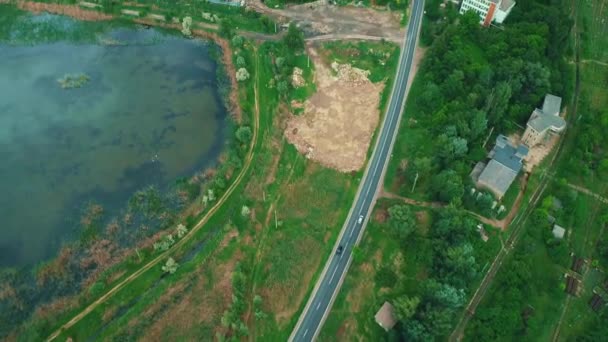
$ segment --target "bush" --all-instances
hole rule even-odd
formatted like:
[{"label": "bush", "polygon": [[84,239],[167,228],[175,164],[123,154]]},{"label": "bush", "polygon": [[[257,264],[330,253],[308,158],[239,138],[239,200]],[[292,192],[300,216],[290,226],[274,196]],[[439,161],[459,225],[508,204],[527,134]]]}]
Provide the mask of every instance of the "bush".
[{"label": "bush", "polygon": [[381,267],[377,272],[374,278],[376,285],[380,287],[392,287],[396,284],[397,280],[397,277],[395,273],[390,268],[386,267]]}]

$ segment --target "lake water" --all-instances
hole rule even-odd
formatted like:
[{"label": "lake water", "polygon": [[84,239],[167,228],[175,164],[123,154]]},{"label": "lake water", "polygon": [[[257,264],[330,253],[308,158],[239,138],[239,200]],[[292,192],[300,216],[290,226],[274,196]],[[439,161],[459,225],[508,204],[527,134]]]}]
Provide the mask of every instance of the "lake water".
[{"label": "lake water", "polygon": [[[64,42],[30,46],[14,46],[0,45],[0,215],[0,266],[15,266],[35,263],[53,256],[64,240],[78,237],[78,223],[84,204],[90,201],[101,204],[107,215],[123,207],[133,192],[151,184],[162,187],[181,177],[187,177],[215,162],[224,144],[227,122],[216,79],[216,65],[209,55],[211,47],[203,42],[170,36],[151,29],[131,30],[119,29],[98,40],[106,43],[87,44]],[[91,79],[80,88],[62,89],[57,80],[65,75],[83,73]]]}]

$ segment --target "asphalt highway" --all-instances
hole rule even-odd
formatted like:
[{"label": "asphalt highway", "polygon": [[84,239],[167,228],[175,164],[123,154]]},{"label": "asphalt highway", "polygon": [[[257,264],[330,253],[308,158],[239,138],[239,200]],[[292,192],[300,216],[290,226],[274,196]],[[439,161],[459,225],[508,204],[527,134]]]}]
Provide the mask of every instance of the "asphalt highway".
[{"label": "asphalt highway", "polygon": [[[350,264],[352,249],[359,240],[363,232],[367,219],[375,200],[375,196],[391,154],[406,96],[406,88],[412,65],[416,44],[424,10],[424,0],[414,0],[408,27],[400,57],[396,77],[389,104],[372,156],[359,187],[355,200],[332,253],[329,258],[312,294],[288,341],[301,342],[315,340],[339,290],[341,284]],[[338,253],[339,245],[343,251]]]}]

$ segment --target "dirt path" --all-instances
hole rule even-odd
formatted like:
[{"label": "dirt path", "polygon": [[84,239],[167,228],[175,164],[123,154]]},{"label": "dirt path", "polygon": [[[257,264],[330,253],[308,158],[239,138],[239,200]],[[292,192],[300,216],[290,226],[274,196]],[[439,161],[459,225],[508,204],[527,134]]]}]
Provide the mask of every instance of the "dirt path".
[{"label": "dirt path", "polygon": [[603,203],[608,204],[608,198],[602,196],[588,189],[581,186],[576,185],[569,183],[568,182],[567,186],[577,191],[585,194],[590,196]]},{"label": "dirt path", "polygon": [[[466,210],[466,211],[483,223],[494,227],[504,231],[508,228],[519,211],[528,183],[528,174],[524,174],[520,182],[520,190],[512,207],[506,217],[501,220],[487,218],[472,211]],[[436,208],[445,207],[444,204],[437,202],[429,202],[419,201],[405,197],[400,196],[386,191],[383,188],[379,194],[379,198],[398,199],[408,204],[418,206],[430,208]]]},{"label": "dirt path", "polygon": [[296,21],[308,36],[317,35],[342,34],[384,38],[393,41],[402,41],[404,28],[400,27],[401,12],[380,11],[367,8],[362,8],[351,6],[334,6],[323,4],[321,2],[287,6],[283,9],[270,9],[259,0],[251,0],[246,3],[248,7],[272,17],[281,22]]},{"label": "dirt path", "polygon": [[208,221],[213,216],[232,194],[241,182],[248,171],[255,156],[256,152],[256,148],[259,143],[258,138],[260,123],[259,103],[257,93],[257,82],[254,87],[255,99],[253,127],[252,142],[244,162],[243,167],[234,181],[216,203],[208,212],[187,234],[169,249],[162,253],[119,283],[98,299],[89,305],[82,311],[76,315],[69,321],[63,325],[49,336],[45,341],[51,341],[56,338],[63,332],[76,324],[87,315],[105,302],[115,294],[126,286],[134,281],[140,276],[153,267],[157,266],[160,262],[165,260],[181,247],[185,245]]},{"label": "dirt path", "polygon": [[580,61],[582,62],[581,63],[587,64],[588,63],[593,63],[604,66],[608,66],[608,63],[600,61],[589,59],[584,59]]}]

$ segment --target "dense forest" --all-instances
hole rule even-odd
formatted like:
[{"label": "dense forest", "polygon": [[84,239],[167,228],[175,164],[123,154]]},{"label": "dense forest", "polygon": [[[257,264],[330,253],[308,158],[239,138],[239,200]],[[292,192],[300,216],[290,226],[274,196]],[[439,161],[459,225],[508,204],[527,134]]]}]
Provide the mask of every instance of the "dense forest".
[{"label": "dense forest", "polygon": [[[422,30],[423,41],[430,44],[416,81],[417,95],[407,103],[414,108],[412,121],[426,132],[428,143],[408,147],[409,162],[403,173],[410,182],[419,174],[430,178],[426,190],[423,185],[418,191],[430,191],[431,198],[450,204],[449,209],[436,214],[428,239],[420,243],[431,244],[432,253],[423,257],[420,262],[431,262],[432,276],[420,285],[421,289],[415,294],[405,295],[393,301],[400,323],[390,337],[392,340],[423,341],[445,338],[450,332],[470,293],[468,291],[481,267],[476,262],[479,258],[475,243],[479,241],[474,222],[460,211],[472,165],[485,157],[488,146],[482,147],[491,129],[496,133],[509,134],[525,124],[533,109],[541,105],[545,94],[550,93],[563,97],[563,104],[568,102],[572,95],[571,70],[566,61],[568,38],[572,24],[565,1],[534,0],[517,4],[510,16],[501,27],[482,27],[476,14],[456,15],[456,8],[439,9],[438,2],[432,1],[427,2],[427,18]],[[512,286],[524,283],[533,291],[544,279],[531,283],[527,255],[535,241],[526,238],[526,247],[518,253],[504,279]],[[498,331],[478,334],[486,340],[502,335]],[[552,250],[556,258],[563,258],[563,248],[557,245]],[[515,310],[512,319],[518,319],[519,311]],[[403,217],[394,211],[390,217]],[[502,298],[506,303],[515,299]]]},{"label": "dense forest", "polygon": [[518,4],[502,27],[481,27],[477,14],[469,13],[462,16],[454,16],[456,8],[449,8],[445,11],[435,9],[433,1],[427,4],[427,19],[422,34],[426,40],[432,40],[417,80],[418,84],[423,83],[411,105],[416,108],[413,115],[418,127],[424,129],[432,139],[426,144],[408,147],[410,162],[404,173],[407,179],[412,180],[416,174],[433,175],[429,183],[429,190],[437,200],[460,204],[472,165],[483,158],[486,153],[482,146],[491,128],[497,133],[508,134],[525,124],[534,108],[539,107],[545,94],[550,93],[563,97],[563,103],[567,103],[572,94],[571,71],[565,59],[568,35],[572,24],[567,7],[554,2],[537,0]]},{"label": "dense forest", "polygon": [[[433,212],[433,222],[427,235],[415,234],[417,223],[409,206],[395,205],[388,209],[389,217],[388,224],[397,240],[406,248],[412,249],[416,262],[424,264],[428,274],[426,279],[404,293],[391,300],[400,323],[389,335],[392,340],[419,341],[428,341],[449,335],[453,322],[466,303],[468,287],[484,266],[478,260],[486,260],[491,247],[480,240],[476,227],[476,222],[465,212],[454,207]],[[390,286],[389,280],[376,279],[380,282]],[[382,273],[378,273],[378,278],[385,277]]]}]

